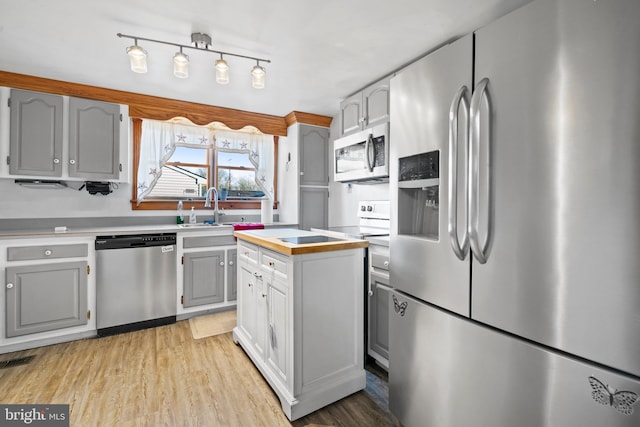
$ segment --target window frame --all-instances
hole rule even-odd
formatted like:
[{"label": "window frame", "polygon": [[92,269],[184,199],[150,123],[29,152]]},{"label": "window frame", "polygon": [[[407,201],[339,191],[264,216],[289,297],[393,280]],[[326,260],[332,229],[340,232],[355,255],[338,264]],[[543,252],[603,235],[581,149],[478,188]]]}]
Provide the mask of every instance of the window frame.
[{"label": "window frame", "polygon": [[[132,210],[175,210],[178,202],[182,201],[185,210],[193,207],[197,209],[209,209],[204,207],[205,202],[204,198],[188,200],[188,198],[172,198],[168,197],[156,198],[146,198],[141,201],[139,206],[136,199],[137,176],[139,161],[142,130],[142,119],[138,118],[132,118],[132,159],[133,163],[131,168],[132,172],[132,193],[131,204]],[[233,200],[219,200],[218,206],[226,210],[251,209],[261,209],[261,200]],[[274,210],[277,206],[278,194],[277,195],[278,165],[278,136],[274,136],[274,195],[275,199],[273,204]],[[217,150],[208,148],[208,160],[215,163],[215,174],[213,177],[210,169],[207,179],[209,189],[211,186],[211,180],[213,179],[217,187],[218,165],[216,156]],[[247,170],[247,168],[237,168],[241,170]],[[234,167],[224,167],[230,169]],[[179,164],[183,166],[187,164]]]}]

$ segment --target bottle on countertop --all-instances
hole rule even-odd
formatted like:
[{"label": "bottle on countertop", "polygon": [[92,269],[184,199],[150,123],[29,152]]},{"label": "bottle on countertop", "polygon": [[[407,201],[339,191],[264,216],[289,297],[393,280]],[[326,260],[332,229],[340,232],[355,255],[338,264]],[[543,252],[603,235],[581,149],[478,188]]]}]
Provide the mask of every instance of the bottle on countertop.
[{"label": "bottle on countertop", "polygon": [[183,224],[184,222],[183,208],[183,204],[181,200],[180,202],[179,200],[177,208],[177,212],[176,223],[179,224]]},{"label": "bottle on countertop", "polygon": [[197,220],[196,212],[195,211],[194,207],[192,207],[191,210],[189,219],[189,223],[192,224],[196,224]]}]

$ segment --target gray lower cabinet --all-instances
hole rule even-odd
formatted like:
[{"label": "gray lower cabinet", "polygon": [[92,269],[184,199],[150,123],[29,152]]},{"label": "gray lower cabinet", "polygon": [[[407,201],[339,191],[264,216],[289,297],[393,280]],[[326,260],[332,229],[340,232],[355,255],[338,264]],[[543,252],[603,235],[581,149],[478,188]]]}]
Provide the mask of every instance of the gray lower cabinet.
[{"label": "gray lower cabinet", "polygon": [[105,179],[118,179],[121,167],[119,162],[120,156],[119,152],[120,136],[120,105],[92,100],[72,97],[69,101],[69,176],[96,180]]},{"label": "gray lower cabinet", "polygon": [[207,251],[184,253],[184,289],[183,308],[223,302],[224,300],[224,284],[225,254],[224,250]]},{"label": "gray lower cabinet", "polygon": [[86,261],[73,262],[52,263],[10,267],[6,267],[6,337],[12,337],[60,329],[75,326],[85,325],[88,321],[87,302],[87,283],[88,265]]},{"label": "gray lower cabinet", "polygon": [[307,230],[311,228],[315,228],[328,229],[328,211],[329,189],[321,187],[300,187],[300,206],[299,225],[300,229]]},{"label": "gray lower cabinet", "polygon": [[380,356],[384,359],[379,361],[384,365],[388,364],[389,350],[389,313],[392,289],[389,286],[389,278],[382,275],[372,274],[370,275],[371,285],[370,283],[371,294],[369,298],[369,329],[368,333],[369,347],[369,354],[373,357]]},{"label": "gray lower cabinet", "polygon": [[237,249],[227,250],[227,301],[237,301],[237,284],[238,280],[237,269]]},{"label": "gray lower cabinet", "polygon": [[63,127],[63,98],[60,96],[28,91],[12,89],[10,101],[10,174],[17,175],[30,175],[48,177],[60,177],[62,173]]}]

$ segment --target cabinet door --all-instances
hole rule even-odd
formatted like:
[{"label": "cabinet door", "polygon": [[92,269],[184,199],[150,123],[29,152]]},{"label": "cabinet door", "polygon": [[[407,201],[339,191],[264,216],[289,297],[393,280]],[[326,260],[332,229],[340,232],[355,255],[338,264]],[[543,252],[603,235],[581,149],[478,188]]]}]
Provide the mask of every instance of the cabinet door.
[{"label": "cabinet door", "polygon": [[328,229],[328,206],[329,190],[325,188],[316,188],[310,187],[300,189],[300,215],[299,217],[300,229],[307,230],[311,228],[315,228]]},{"label": "cabinet door", "polygon": [[222,302],[224,299],[224,267],[225,263],[223,250],[211,251],[189,253],[184,253],[184,298],[183,307],[189,307]]},{"label": "cabinet door", "polygon": [[6,337],[12,337],[59,329],[87,324],[87,262],[82,261],[12,267],[6,267]]},{"label": "cabinet door", "polygon": [[60,177],[62,173],[62,150],[63,100],[61,96],[18,90],[13,89],[11,93],[10,108],[10,174],[17,175],[27,175],[51,177]]},{"label": "cabinet door", "polygon": [[374,352],[373,357],[379,356],[388,361],[389,343],[389,309],[391,290],[388,286],[389,282],[388,277],[371,272],[370,277],[371,282],[370,287],[372,293],[369,297],[369,317],[368,321],[369,329],[368,333],[369,353]]},{"label": "cabinet door", "polygon": [[237,300],[237,280],[238,280],[236,263],[237,265],[237,249],[227,250],[227,301],[233,301]]},{"label": "cabinet door", "polygon": [[254,275],[255,270],[248,263],[242,262],[238,268],[239,274],[239,284],[238,291],[239,302],[237,316],[238,327],[241,328],[251,341],[255,341],[256,333],[256,286],[255,288],[256,278]]},{"label": "cabinet door", "polygon": [[281,280],[277,279],[267,280],[267,361],[273,371],[277,374],[285,385],[289,377],[291,362],[287,357],[289,353],[290,346],[289,337],[289,317],[287,284]]},{"label": "cabinet door", "polygon": [[120,171],[119,153],[120,137],[120,105],[72,97],[69,102],[70,125],[69,130],[69,176],[91,179],[118,179]]},{"label": "cabinet door", "polygon": [[315,126],[301,125],[299,130],[300,150],[300,163],[301,167],[300,176],[300,186],[309,185],[324,186],[328,185],[328,147],[329,129]]},{"label": "cabinet door", "polygon": [[363,101],[364,116],[365,120],[364,125],[365,128],[371,127],[383,123],[389,122],[389,106],[390,84],[390,78],[387,78],[376,83],[364,89],[362,97]]},{"label": "cabinet door", "polygon": [[354,133],[362,129],[363,118],[362,103],[362,92],[359,92],[347,98],[340,104],[341,126],[341,134],[344,136]]}]

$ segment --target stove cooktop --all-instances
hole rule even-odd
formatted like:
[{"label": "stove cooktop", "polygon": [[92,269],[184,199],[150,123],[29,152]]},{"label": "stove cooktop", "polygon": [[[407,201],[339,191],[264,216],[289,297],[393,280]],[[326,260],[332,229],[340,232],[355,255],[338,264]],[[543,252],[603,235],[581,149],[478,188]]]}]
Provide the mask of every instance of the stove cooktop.
[{"label": "stove cooktop", "polygon": [[322,235],[315,235],[313,236],[300,236],[296,237],[280,238],[282,241],[290,243],[299,244],[320,243],[345,240],[341,239]]}]

